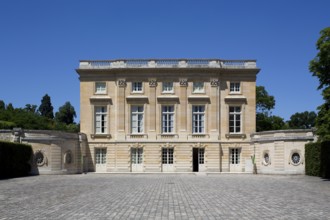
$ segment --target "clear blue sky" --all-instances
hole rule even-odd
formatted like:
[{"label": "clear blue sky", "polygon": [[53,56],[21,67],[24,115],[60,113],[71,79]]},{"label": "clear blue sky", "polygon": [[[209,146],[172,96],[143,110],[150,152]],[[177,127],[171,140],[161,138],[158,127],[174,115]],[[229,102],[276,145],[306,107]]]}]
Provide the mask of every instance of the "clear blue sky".
[{"label": "clear blue sky", "polygon": [[26,103],[40,105],[42,97],[47,93],[50,97],[55,111],[67,101],[71,102],[79,115],[79,80],[75,71],[81,59],[153,58],[209,58],[232,59],[257,59],[257,66],[262,69],[257,78],[257,84],[265,86],[268,92],[276,97],[276,105],[273,114],[280,116],[287,120],[296,112],[313,111],[322,103],[322,97],[317,89],[318,81],[308,70],[309,61],[314,58],[317,52],[315,46],[320,30],[330,25],[330,0],[303,1],[293,0],[257,0],[253,1],[239,0],[228,1],[220,0],[118,0],[114,1],[106,0],[58,0],[54,1],[36,0],[0,0],[0,100],[4,100],[6,104],[11,103],[16,107],[24,107]]}]

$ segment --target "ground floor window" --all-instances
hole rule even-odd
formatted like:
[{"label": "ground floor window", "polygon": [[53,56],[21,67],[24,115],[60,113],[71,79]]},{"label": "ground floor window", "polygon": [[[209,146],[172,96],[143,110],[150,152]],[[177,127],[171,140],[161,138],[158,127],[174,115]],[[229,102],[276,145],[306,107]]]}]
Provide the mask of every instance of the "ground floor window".
[{"label": "ground floor window", "polygon": [[205,153],[204,148],[199,148],[198,151],[198,160],[199,164],[204,164],[204,151]]},{"label": "ground floor window", "polygon": [[143,160],[143,148],[131,148],[131,160],[132,164],[142,164]]},{"label": "ground floor window", "polygon": [[95,160],[96,159],[95,163],[98,164],[105,164],[106,162],[106,149],[104,148],[96,148],[95,151],[95,158],[96,156]]},{"label": "ground floor window", "polygon": [[162,164],[173,164],[173,155],[174,149],[172,148],[162,148]]},{"label": "ground floor window", "polygon": [[240,164],[240,149],[238,148],[232,148],[230,153],[231,155],[230,163],[233,164]]}]

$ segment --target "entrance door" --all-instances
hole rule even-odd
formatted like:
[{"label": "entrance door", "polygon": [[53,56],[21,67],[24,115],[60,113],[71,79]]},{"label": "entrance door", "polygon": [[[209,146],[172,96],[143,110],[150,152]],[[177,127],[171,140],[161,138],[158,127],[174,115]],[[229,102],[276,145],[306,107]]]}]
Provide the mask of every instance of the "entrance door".
[{"label": "entrance door", "polygon": [[143,172],[143,148],[131,148],[131,171],[134,172]]},{"label": "entrance door", "polygon": [[193,172],[198,172],[205,171],[204,160],[204,148],[193,148]]},{"label": "entrance door", "polygon": [[174,149],[172,148],[162,148],[162,171],[165,172],[174,172],[173,159],[173,155]]},{"label": "entrance door", "polygon": [[96,172],[106,172],[106,148],[95,148],[95,166]]},{"label": "entrance door", "polygon": [[241,163],[240,158],[241,148],[231,148],[230,151],[230,172],[240,172],[242,171],[241,167]]}]

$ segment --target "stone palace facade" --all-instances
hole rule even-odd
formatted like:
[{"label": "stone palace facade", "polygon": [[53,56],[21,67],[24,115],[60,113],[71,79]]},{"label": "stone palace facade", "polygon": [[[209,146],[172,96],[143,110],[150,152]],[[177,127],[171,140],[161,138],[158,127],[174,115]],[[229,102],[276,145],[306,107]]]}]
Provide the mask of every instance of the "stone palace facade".
[{"label": "stone palace facade", "polygon": [[80,81],[81,132],[85,134],[88,140],[86,157],[89,171],[102,172],[253,172],[252,156],[256,154],[256,163],[259,172],[270,173],[304,173],[303,159],[305,142],[315,139],[312,130],[255,133],[256,123],[256,77],[259,71],[254,60],[187,59],[128,59],[130,60],[81,61],[77,71]]}]

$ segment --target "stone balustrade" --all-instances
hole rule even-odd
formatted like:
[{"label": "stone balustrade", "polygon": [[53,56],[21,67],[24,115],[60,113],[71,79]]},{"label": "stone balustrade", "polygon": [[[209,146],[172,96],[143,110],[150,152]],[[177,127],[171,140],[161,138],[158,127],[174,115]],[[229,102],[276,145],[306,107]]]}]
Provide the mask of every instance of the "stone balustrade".
[{"label": "stone balustrade", "polygon": [[231,60],[209,59],[125,59],[121,60],[81,60],[80,62],[79,69],[105,69],[128,68],[212,68],[235,69],[257,69],[256,60]]}]

